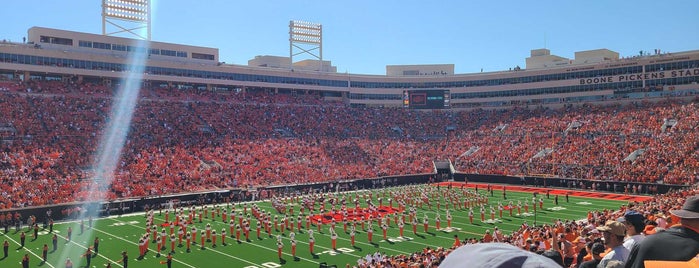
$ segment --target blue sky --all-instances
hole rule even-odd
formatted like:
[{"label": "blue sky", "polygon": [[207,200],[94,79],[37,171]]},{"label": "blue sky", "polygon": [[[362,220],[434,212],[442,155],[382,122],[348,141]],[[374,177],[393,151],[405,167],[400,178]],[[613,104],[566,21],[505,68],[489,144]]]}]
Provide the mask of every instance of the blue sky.
[{"label": "blue sky", "polygon": [[[619,52],[621,56],[637,55],[640,49],[651,52],[655,49],[671,52],[699,49],[699,1],[691,0],[652,1],[642,0],[635,1],[597,0],[577,1],[555,0],[531,1],[476,1],[354,0],[350,1],[318,0],[263,0],[251,1],[217,0],[188,1],[180,0],[155,0],[153,14],[152,39],[156,41],[186,44],[220,48],[220,61],[244,65],[256,55],[289,56],[288,24],[291,19],[321,23],[323,27],[323,59],[332,61],[340,72],[367,74],[385,74],[385,65],[454,63],[456,73],[505,70],[518,65],[523,67],[531,49],[546,47],[555,55],[572,58],[575,51],[606,48]],[[101,0],[44,0],[31,2],[21,1],[3,1],[0,12],[4,24],[0,28],[0,38],[20,42],[30,26],[38,26],[101,34]]]}]

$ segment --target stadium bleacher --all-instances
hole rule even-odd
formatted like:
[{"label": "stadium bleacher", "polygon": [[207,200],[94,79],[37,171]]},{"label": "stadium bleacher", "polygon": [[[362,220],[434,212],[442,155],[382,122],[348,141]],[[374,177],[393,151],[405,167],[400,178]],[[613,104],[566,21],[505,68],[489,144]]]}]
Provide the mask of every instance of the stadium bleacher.
[{"label": "stadium bleacher", "polygon": [[[304,182],[315,182],[432,172],[432,159],[451,159],[459,172],[484,174],[547,174],[563,177],[604,180],[688,184],[695,181],[699,170],[697,129],[699,125],[699,108],[695,102],[664,101],[655,103],[640,102],[629,105],[568,107],[562,110],[544,109],[529,109],[450,111],[421,111],[391,108],[353,108],[335,103],[324,103],[317,95],[296,95],[255,92],[245,93],[171,89],[156,86],[142,90],[122,158],[106,197],[110,199],[224,188]],[[88,83],[32,81],[27,83],[5,83],[7,90],[0,92],[0,110],[3,114],[0,151],[1,180],[0,209],[96,199],[88,194],[96,185],[90,181],[90,167],[112,103],[112,88]],[[640,149],[644,151],[633,161],[623,161],[627,156]],[[666,119],[677,120],[673,127],[662,127]],[[467,155],[463,154],[475,147],[480,149]]]}]

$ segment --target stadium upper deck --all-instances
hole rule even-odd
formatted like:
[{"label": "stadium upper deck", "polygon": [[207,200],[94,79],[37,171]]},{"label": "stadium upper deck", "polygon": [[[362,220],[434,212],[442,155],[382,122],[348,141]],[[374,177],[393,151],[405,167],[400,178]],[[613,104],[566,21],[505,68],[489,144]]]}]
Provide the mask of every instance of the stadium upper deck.
[{"label": "stadium upper deck", "polygon": [[568,65],[554,68],[440,76],[399,77],[391,76],[311,72],[232,65],[219,62],[218,49],[156,42],[141,44],[131,39],[44,28],[34,27],[29,30],[29,44],[13,43],[0,43],[0,78],[26,80],[31,79],[54,80],[72,79],[110,84],[125,76],[125,72],[130,69],[130,55],[147,54],[144,81],[154,84],[166,84],[180,88],[219,90],[266,91],[297,94],[320,93],[326,100],[341,101],[353,106],[404,106],[403,96],[410,90],[437,90],[446,92],[451,102],[443,107],[458,108],[482,107],[486,108],[531,105],[554,105],[611,101],[627,99],[646,99],[699,94],[699,50],[606,61],[594,64]]}]

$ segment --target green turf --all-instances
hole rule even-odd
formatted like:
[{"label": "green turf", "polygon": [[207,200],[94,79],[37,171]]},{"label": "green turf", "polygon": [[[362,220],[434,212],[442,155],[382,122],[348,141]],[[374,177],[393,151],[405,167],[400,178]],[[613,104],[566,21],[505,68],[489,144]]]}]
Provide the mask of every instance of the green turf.
[{"label": "green turf", "polygon": [[[368,244],[366,233],[358,226],[355,248],[350,245],[348,234],[343,231],[342,224],[338,223],[336,230],[339,235],[337,245],[338,251],[330,250],[330,240],[327,224],[323,228],[322,233],[318,233],[315,226],[310,227],[315,231],[315,256],[309,253],[307,231],[296,231],[297,247],[297,260],[291,257],[289,239],[284,235],[284,256],[282,260],[277,258],[276,235],[273,230],[274,237],[269,237],[263,232],[263,238],[258,240],[255,233],[255,224],[251,225],[250,242],[244,241],[240,244],[230,237],[226,240],[227,246],[220,245],[216,248],[211,248],[208,244],[204,250],[193,244],[191,253],[186,253],[184,247],[178,247],[174,256],[173,267],[318,267],[321,262],[343,266],[347,263],[356,264],[356,260],[368,254],[379,251],[389,255],[406,254],[421,250],[426,247],[450,247],[454,240],[453,235],[458,234],[460,238],[481,237],[484,232],[497,226],[507,234],[516,229],[526,220],[531,225],[534,221],[534,216],[516,216],[510,217],[508,211],[504,211],[502,221],[493,224],[481,222],[479,210],[474,209],[474,224],[468,223],[468,210],[450,210],[453,217],[452,226],[461,229],[450,232],[434,230],[435,205],[430,211],[426,206],[417,213],[419,219],[418,234],[414,235],[409,221],[405,226],[405,239],[398,238],[398,227],[392,222],[387,234],[391,241],[382,241],[382,231],[374,224],[374,244]],[[71,258],[76,267],[85,267],[85,259],[81,257],[87,246],[91,246],[95,236],[100,238],[100,254],[93,259],[90,267],[104,267],[108,261],[113,262],[112,267],[124,267],[115,261],[121,259],[120,252],[127,249],[129,256],[129,267],[165,267],[159,263],[165,257],[155,258],[154,246],[151,242],[151,250],[144,259],[138,261],[138,251],[137,240],[145,231],[145,218],[143,214],[95,219],[93,230],[87,230],[81,235],[78,222],[57,223],[54,228],[59,234],[58,251],[51,252],[51,235],[43,229],[37,240],[33,241],[29,231],[25,248],[19,248],[19,234],[12,228],[9,233],[0,235],[0,240],[10,241],[10,253],[8,258],[0,260],[0,267],[21,267],[21,257],[28,252],[30,256],[30,267],[64,267],[66,258]],[[588,210],[616,209],[627,202],[575,197],[571,196],[569,204],[562,198],[557,208],[553,203],[553,198],[545,200],[545,210],[538,210],[536,214],[537,224],[550,223],[557,219],[584,219]],[[215,221],[204,218],[204,222],[195,224],[198,230],[203,230],[206,223],[211,223],[213,228],[218,231],[225,228],[227,232],[230,227],[219,218]],[[532,193],[508,191],[508,200],[531,199]],[[49,252],[46,264],[41,262],[41,249],[44,243],[49,245]],[[428,233],[424,233],[421,222],[425,212],[430,220],[430,229]],[[489,201],[495,208],[502,197],[497,189]],[[67,244],[64,238],[68,225],[73,227],[72,241]],[[275,211],[269,202],[259,202],[259,207],[270,212]],[[447,225],[444,208],[440,209],[443,229]],[[162,223],[164,218],[156,213],[156,223]],[[298,213],[298,205],[293,212]],[[491,218],[488,211],[486,219]]]}]

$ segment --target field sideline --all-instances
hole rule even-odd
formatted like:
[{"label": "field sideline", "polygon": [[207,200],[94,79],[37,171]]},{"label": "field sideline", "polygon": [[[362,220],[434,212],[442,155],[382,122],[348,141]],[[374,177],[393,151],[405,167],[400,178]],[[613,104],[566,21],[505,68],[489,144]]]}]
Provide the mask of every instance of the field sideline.
[{"label": "field sideline", "polygon": [[[502,185],[495,185],[492,196],[488,194],[488,204],[496,207],[496,220],[490,220],[490,209],[486,209],[486,222],[481,222],[479,209],[474,209],[474,224],[469,223],[468,210],[450,209],[452,217],[452,228],[447,228],[445,202],[437,211],[435,198],[430,198],[433,205],[417,209],[418,225],[417,234],[413,234],[411,223],[406,219],[404,237],[400,237],[398,228],[390,216],[390,226],[387,231],[387,240],[383,240],[381,228],[374,222],[373,243],[368,242],[368,236],[358,223],[355,247],[350,244],[350,235],[343,230],[343,225],[340,221],[335,228],[338,235],[336,251],[331,249],[329,225],[323,224],[320,233],[315,225],[310,227],[314,232],[315,242],[314,255],[309,250],[308,230],[295,230],[297,245],[296,259],[292,257],[288,230],[282,235],[272,228],[271,237],[263,231],[259,240],[255,231],[256,218],[252,218],[250,241],[238,241],[228,233],[225,246],[221,245],[220,230],[229,231],[229,224],[223,222],[220,216],[213,220],[209,217],[193,224],[199,230],[203,230],[208,222],[220,235],[215,248],[209,243],[203,248],[198,244],[193,244],[188,254],[185,246],[176,246],[173,261],[173,267],[256,267],[263,268],[286,267],[317,267],[322,263],[343,266],[347,263],[352,264],[367,254],[379,251],[389,255],[408,254],[421,250],[426,247],[451,247],[455,235],[462,239],[483,236],[484,232],[497,226],[507,234],[516,229],[525,221],[531,224],[536,220],[537,224],[550,223],[557,219],[584,219],[589,210],[615,209],[637,197],[594,193],[594,198],[577,196],[590,194],[586,192],[570,192],[569,203],[559,194],[559,205],[554,204],[554,196],[568,190],[552,190],[550,198],[546,199],[541,189],[513,187],[507,185],[507,201],[531,200],[533,189],[545,200],[544,209],[536,212],[518,214],[515,209],[512,217],[506,209],[501,219],[497,211],[497,204],[502,201]],[[85,231],[81,234],[79,221],[58,223],[53,227],[58,237],[58,249],[52,253],[51,234],[46,230],[41,230],[36,241],[32,237],[32,233],[25,227],[21,230],[27,232],[25,248],[20,248],[20,233],[11,228],[8,234],[0,234],[0,241],[8,241],[10,245],[9,257],[0,259],[0,267],[21,267],[21,257],[29,253],[31,267],[64,267],[66,258],[70,258],[77,267],[85,267],[86,259],[82,256],[97,236],[100,241],[99,254],[95,254],[90,267],[105,267],[109,261],[113,267],[124,267],[119,261],[123,250],[128,251],[129,267],[166,267],[161,264],[170,248],[170,242],[159,258],[155,256],[155,243],[151,243],[148,252],[143,259],[138,258],[138,240],[146,230],[146,218],[143,213],[95,219],[91,229],[85,220]],[[388,195],[390,191],[401,192],[399,188],[373,190],[372,201],[378,205],[378,196]],[[270,201],[255,202],[260,209],[280,216],[273,207]],[[277,257],[277,235],[281,235],[283,243],[283,255],[281,259]],[[49,250],[46,264],[41,261],[43,244],[48,244]],[[442,218],[441,229],[436,231],[434,218],[438,212]],[[154,219],[156,224],[164,224],[164,216],[156,210]],[[72,241],[68,242],[65,237],[68,226],[73,229]],[[422,223],[425,214],[429,220],[429,230],[425,233]],[[440,191],[462,192],[458,186],[449,189],[441,185]],[[486,196],[485,185],[480,185],[478,194]],[[243,203],[236,203],[236,212],[242,211]],[[427,189],[436,189],[437,185],[421,186]],[[299,204],[294,205],[294,214],[299,213]],[[219,205],[230,212],[230,204]],[[349,199],[353,199],[356,193],[346,193]],[[607,200],[610,196],[621,200]],[[355,206],[348,201],[347,208]],[[359,203],[366,208],[366,202]]]}]

